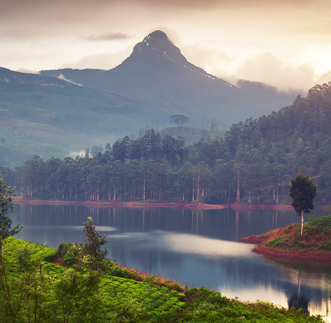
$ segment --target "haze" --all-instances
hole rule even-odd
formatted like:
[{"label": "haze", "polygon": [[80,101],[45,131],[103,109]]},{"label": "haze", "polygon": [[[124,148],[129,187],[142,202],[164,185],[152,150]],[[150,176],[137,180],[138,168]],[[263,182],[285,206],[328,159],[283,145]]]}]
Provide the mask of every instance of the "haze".
[{"label": "haze", "polygon": [[28,71],[35,71],[68,67],[81,69],[86,68],[110,69],[118,65],[131,53],[133,46],[157,27],[163,30],[189,61],[210,73],[233,82],[236,78],[263,82],[277,86],[280,90],[295,89],[307,89],[317,83],[329,82],[331,74],[331,44],[330,31],[331,2],[326,0],[292,0],[254,1],[234,0],[178,1],[170,0],[165,2],[146,0],[86,0],[56,1],[34,0],[30,1],[14,0],[0,0],[0,65],[13,70]]}]

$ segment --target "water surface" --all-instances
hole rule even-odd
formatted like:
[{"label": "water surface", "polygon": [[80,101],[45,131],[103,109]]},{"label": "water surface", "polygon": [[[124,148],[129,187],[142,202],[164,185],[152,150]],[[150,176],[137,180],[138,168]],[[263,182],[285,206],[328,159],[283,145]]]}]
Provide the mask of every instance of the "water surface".
[{"label": "water surface", "polygon": [[[264,300],[287,307],[296,306],[299,302],[312,314],[326,315],[331,320],[328,310],[331,298],[331,266],[294,263],[266,260],[261,256],[252,252],[253,245],[236,242],[241,238],[262,233],[278,227],[282,227],[300,220],[294,211],[284,210],[235,210],[231,209],[215,210],[195,210],[175,208],[101,208],[72,205],[61,206],[51,205],[16,205],[12,216],[13,224],[20,223],[25,227],[16,237],[39,243],[47,243],[48,246],[56,248],[59,242],[82,242],[84,238],[83,225],[88,216],[92,216],[99,232],[106,234],[108,240],[109,256],[118,263],[157,275],[167,276],[189,286],[202,286],[217,290],[231,298],[237,297],[241,300]],[[309,221],[307,215],[305,221]]]}]

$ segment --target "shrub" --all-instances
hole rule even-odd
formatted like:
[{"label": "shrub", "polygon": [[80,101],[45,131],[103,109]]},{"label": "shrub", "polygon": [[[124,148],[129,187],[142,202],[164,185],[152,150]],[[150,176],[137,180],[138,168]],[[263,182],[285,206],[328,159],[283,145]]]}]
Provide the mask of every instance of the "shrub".
[{"label": "shrub", "polygon": [[326,242],[322,247],[321,245],[320,249],[323,250],[331,251],[331,242]]},{"label": "shrub", "polygon": [[68,251],[69,249],[72,245],[71,243],[63,242],[59,244],[57,251],[57,255],[62,258]]},{"label": "shrub", "polygon": [[281,237],[277,237],[271,240],[267,243],[268,246],[273,247],[281,248],[285,248],[287,247],[286,242],[288,241],[289,237],[290,236],[283,236]]}]

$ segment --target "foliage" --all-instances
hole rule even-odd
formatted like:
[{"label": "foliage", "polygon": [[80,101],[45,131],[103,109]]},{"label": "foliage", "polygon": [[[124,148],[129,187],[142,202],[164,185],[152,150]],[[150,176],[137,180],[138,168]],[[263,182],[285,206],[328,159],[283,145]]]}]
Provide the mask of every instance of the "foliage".
[{"label": "foliage", "polygon": [[316,194],[316,185],[312,181],[309,175],[304,175],[300,173],[296,177],[291,180],[290,193],[291,198],[292,196],[292,205],[299,216],[301,215],[301,238],[303,237],[304,213],[308,213],[312,210],[314,206],[313,201]]},{"label": "foliage", "polygon": [[300,251],[317,251],[322,250],[326,252],[326,257],[329,257],[328,252],[331,251],[331,214],[330,215],[317,217],[304,225],[302,239],[301,236],[300,224],[292,224],[284,228],[276,229],[258,236],[265,241],[261,244],[268,247],[284,249],[294,249]]},{"label": "foliage", "polygon": [[301,212],[308,213],[314,208],[313,200],[316,194],[316,186],[308,175],[299,174],[291,180],[290,195],[293,199],[292,204],[297,214],[301,216]]},{"label": "foliage", "polygon": [[100,270],[104,267],[105,259],[106,254],[107,256],[108,250],[104,245],[109,241],[105,237],[105,235],[100,235],[96,230],[91,217],[88,217],[88,221],[84,223],[85,240],[86,240],[82,247],[83,254],[89,256],[89,263],[92,269],[96,271]]},{"label": "foliage", "polygon": [[[132,139],[126,136],[114,142],[112,146],[108,143],[103,153],[99,152],[92,157],[78,157],[74,159],[68,157],[64,159],[52,158],[45,161],[36,155],[16,170],[16,183],[24,197],[44,199],[91,200],[117,200],[202,201],[217,203],[231,203],[235,202],[260,204],[289,204],[288,191],[291,179],[299,173],[309,174],[319,187],[316,197],[316,203],[327,204],[331,199],[331,143],[330,139],[331,131],[327,120],[331,120],[331,83],[314,86],[305,98],[298,96],[292,105],[257,119],[250,119],[232,125],[222,138],[210,138],[186,145],[183,138],[159,133],[149,128],[140,138]],[[199,169],[203,171],[204,180],[199,182]]]},{"label": "foliage", "polygon": [[286,242],[289,240],[289,236],[280,236],[282,237],[277,237],[269,241],[268,241],[267,245],[271,247],[286,248],[287,246]]},{"label": "foliage", "polygon": [[[242,303],[234,299],[229,299],[223,296],[218,292],[202,288],[185,288],[185,294],[145,281],[135,281],[130,279],[115,277],[105,273],[100,276],[89,270],[80,272],[52,264],[45,261],[45,257],[56,254],[56,250],[10,237],[4,240],[4,248],[1,254],[0,263],[0,275],[6,272],[7,278],[0,280],[9,286],[10,299],[5,289],[0,288],[0,295],[1,301],[10,302],[11,308],[6,305],[6,311],[0,311],[0,321],[5,322],[38,322],[49,322],[53,323],[66,322],[186,322],[209,322],[222,321],[241,322],[245,320],[249,322],[320,322],[319,317],[308,317],[301,311],[287,310],[268,303],[261,302],[251,303]],[[96,295],[96,283],[100,278],[100,294]],[[25,288],[19,288],[24,283]]]},{"label": "foliage", "polygon": [[11,195],[13,194],[13,189],[5,184],[3,179],[0,176],[0,250],[1,248],[1,241],[7,237],[12,236],[16,234],[20,231],[22,227],[20,227],[18,223],[14,228],[11,228],[12,221],[11,220],[7,215],[8,212],[13,210],[13,206],[12,199]]},{"label": "foliage", "polygon": [[316,227],[322,230],[325,229],[331,229],[331,215],[326,215],[328,216],[323,216],[317,217],[313,220],[308,222],[306,225],[308,227]]},{"label": "foliage", "polygon": [[185,308],[185,314],[177,316],[176,322],[262,322],[317,322],[322,320],[316,317],[308,317],[300,311],[287,310],[269,303],[263,302],[250,303],[244,304],[235,299],[229,299],[223,296],[218,292],[209,290],[204,288],[191,288],[188,292],[189,301]]},{"label": "foliage", "polygon": [[62,259],[63,264],[67,266],[72,267],[80,268],[83,266],[87,267],[97,272],[101,271],[106,269],[107,265],[106,258],[108,251],[105,245],[108,242],[104,235],[100,235],[96,230],[91,217],[88,217],[88,221],[84,222],[85,242],[83,243],[77,243],[71,244],[64,242],[59,245],[57,251],[57,257]]},{"label": "foliage", "polygon": [[181,125],[188,122],[190,119],[191,118],[184,116],[186,115],[172,115],[169,119],[169,121],[178,124],[176,125]]},{"label": "foliage", "polygon": [[[165,317],[170,313],[175,312],[183,308],[183,294],[167,288],[144,282],[138,282],[128,279],[114,277],[108,274],[94,271],[90,269],[87,261],[79,270],[59,266],[46,262],[45,259],[57,254],[57,250],[10,237],[4,240],[4,246],[0,260],[0,274],[2,278],[4,273],[8,276],[0,280],[0,284],[6,283],[9,289],[1,288],[0,293],[0,301],[10,302],[11,306],[6,306],[7,312],[0,311],[0,322],[7,322],[15,321],[26,322],[30,314],[30,322],[107,322],[111,321],[120,322],[130,317],[135,317],[139,322],[143,318],[147,320]],[[31,318],[31,309],[36,309],[37,305],[37,318]],[[27,287],[23,289],[19,288],[23,283]]]},{"label": "foliage", "polygon": [[331,241],[329,242],[324,242],[326,243],[319,248],[322,250],[324,250],[331,251]]}]

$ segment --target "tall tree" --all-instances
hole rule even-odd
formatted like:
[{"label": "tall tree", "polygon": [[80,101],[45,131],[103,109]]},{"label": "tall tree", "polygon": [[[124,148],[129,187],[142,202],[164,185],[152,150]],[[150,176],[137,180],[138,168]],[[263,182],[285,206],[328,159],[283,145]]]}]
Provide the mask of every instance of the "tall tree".
[{"label": "tall tree", "polygon": [[98,271],[103,269],[105,262],[105,257],[108,253],[108,249],[104,246],[109,241],[105,237],[105,235],[101,235],[96,229],[92,218],[88,216],[88,221],[84,223],[85,241],[83,245],[83,252],[91,258],[89,262],[92,270]]},{"label": "tall tree", "polygon": [[303,233],[304,217],[304,213],[308,213],[314,208],[313,200],[316,194],[316,186],[308,175],[304,175],[300,173],[296,177],[291,180],[290,193],[291,198],[292,196],[292,205],[299,216],[301,215],[301,238],[302,240]]},{"label": "tall tree", "polygon": [[183,124],[189,121],[190,118],[185,116],[186,115],[172,115],[169,119],[169,121],[177,124],[178,126]]},{"label": "tall tree", "polygon": [[12,199],[11,195],[13,194],[13,188],[12,190],[10,186],[7,187],[2,178],[1,176],[0,179],[0,250],[2,247],[2,240],[9,236],[12,236],[16,234],[20,231],[22,227],[18,224],[13,228],[11,228],[12,221],[11,220],[7,215],[8,212],[13,210],[13,206]]}]

